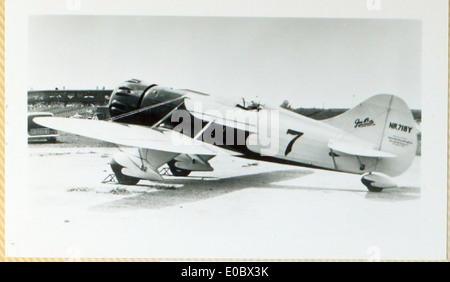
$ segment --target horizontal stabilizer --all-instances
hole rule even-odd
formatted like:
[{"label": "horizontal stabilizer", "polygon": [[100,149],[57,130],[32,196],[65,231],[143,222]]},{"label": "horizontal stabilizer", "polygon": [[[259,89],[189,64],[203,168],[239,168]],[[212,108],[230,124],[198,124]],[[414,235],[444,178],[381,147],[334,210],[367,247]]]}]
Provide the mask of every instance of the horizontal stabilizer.
[{"label": "horizontal stabilizer", "polygon": [[143,126],[115,122],[96,120],[75,119],[55,117],[38,117],[33,119],[34,122],[43,126],[61,131],[96,139],[120,145],[154,150],[186,154],[207,155],[240,155],[238,153],[223,149],[216,146],[199,141],[172,130],[158,128],[158,130]]},{"label": "horizontal stabilizer", "polygon": [[336,152],[340,152],[345,154],[363,157],[384,158],[393,158],[397,156],[394,154],[377,150],[372,148],[346,142],[332,141],[330,141],[328,145],[329,148]]}]

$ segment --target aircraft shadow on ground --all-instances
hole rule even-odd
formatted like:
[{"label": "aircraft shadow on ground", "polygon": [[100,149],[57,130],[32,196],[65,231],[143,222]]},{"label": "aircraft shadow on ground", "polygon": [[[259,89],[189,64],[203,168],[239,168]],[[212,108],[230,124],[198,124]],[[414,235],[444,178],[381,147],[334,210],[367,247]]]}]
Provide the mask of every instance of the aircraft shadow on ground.
[{"label": "aircraft shadow on ground", "polygon": [[[380,193],[367,192],[363,186],[360,190],[356,190],[332,188],[317,188],[311,187],[276,184],[278,182],[306,176],[313,173],[313,171],[305,170],[281,170],[275,171],[230,177],[213,180],[205,180],[201,178],[174,178],[165,180],[164,184],[182,185],[182,188],[161,188],[151,192],[138,193],[134,195],[115,201],[104,204],[96,208],[115,208],[120,209],[147,208],[152,209],[180,205],[216,197],[244,189],[251,188],[290,189],[313,191],[321,192],[324,191],[330,191],[366,193],[365,198],[370,200],[389,201],[394,201],[411,200],[420,198],[420,189],[411,187],[403,187]],[[155,185],[147,184],[139,184],[136,186],[155,188]]]},{"label": "aircraft shadow on ground", "polygon": [[[182,185],[184,187],[173,189],[163,188],[147,193],[141,193],[106,204],[109,208],[159,208],[183,204],[211,198],[248,188],[282,188],[282,186],[276,186],[271,183],[302,177],[314,173],[310,171],[294,170],[284,170],[280,171],[275,171],[253,174],[237,176],[226,178],[221,178],[214,180],[202,180],[202,178],[187,178],[165,179],[164,184]],[[155,185],[139,184],[136,186],[155,188]]]},{"label": "aircraft shadow on ground", "polygon": [[393,202],[402,201],[415,200],[421,198],[421,191],[420,187],[401,186],[391,189],[386,189],[379,193],[367,192],[365,198],[369,200],[380,201]]}]

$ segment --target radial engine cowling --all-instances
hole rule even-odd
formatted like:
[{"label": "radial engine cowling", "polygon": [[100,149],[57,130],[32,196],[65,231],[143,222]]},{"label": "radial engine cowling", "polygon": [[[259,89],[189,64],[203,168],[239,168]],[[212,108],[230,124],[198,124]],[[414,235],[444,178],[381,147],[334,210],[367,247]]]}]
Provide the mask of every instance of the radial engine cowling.
[{"label": "radial engine cowling", "polygon": [[[140,108],[140,105],[146,91],[153,87],[157,84],[149,84],[137,79],[131,79],[119,85],[113,92],[110,99],[109,103],[109,107],[110,113],[112,118],[122,115]],[[145,119],[145,113],[141,113],[134,115],[126,116],[116,121],[136,124],[141,124]]]}]

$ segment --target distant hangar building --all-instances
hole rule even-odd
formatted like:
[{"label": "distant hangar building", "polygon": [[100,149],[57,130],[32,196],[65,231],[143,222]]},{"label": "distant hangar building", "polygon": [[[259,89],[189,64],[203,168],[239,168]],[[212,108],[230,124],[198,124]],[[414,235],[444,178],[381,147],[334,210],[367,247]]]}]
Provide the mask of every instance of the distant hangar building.
[{"label": "distant hangar building", "polygon": [[47,104],[56,103],[63,103],[68,104],[73,103],[94,104],[92,105],[102,106],[107,105],[110,97],[113,90],[66,90],[62,90],[56,89],[54,90],[32,90],[28,91],[28,104],[32,104],[43,103]]}]

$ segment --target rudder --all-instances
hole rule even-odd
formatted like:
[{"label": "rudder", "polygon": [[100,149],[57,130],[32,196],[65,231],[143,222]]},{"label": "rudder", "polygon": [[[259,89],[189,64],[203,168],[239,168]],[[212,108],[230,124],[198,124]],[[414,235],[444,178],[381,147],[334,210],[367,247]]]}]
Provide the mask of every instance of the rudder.
[{"label": "rudder", "polygon": [[378,158],[374,171],[381,172],[391,176],[399,175],[409,168],[415,156],[417,147],[417,131],[411,111],[404,101],[397,96],[385,94],[380,94],[372,97],[359,104],[353,108],[340,115],[324,121],[329,124],[367,141],[371,144],[373,149],[394,154],[396,158]]}]

